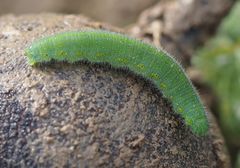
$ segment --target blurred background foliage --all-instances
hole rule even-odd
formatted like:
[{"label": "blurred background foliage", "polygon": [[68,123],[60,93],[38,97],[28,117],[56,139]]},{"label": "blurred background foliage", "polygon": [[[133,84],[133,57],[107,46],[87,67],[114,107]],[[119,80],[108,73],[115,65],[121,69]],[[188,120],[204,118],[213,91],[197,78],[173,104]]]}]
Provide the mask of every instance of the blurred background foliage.
[{"label": "blurred background foliage", "polygon": [[206,43],[204,47],[197,52],[193,60],[193,64],[197,67],[202,74],[204,79],[211,87],[215,92],[218,97],[218,102],[217,106],[214,110],[218,112],[217,115],[219,118],[219,122],[228,144],[235,163],[235,168],[240,168],[240,1],[238,1],[229,14],[223,21],[219,28],[215,37]]}]

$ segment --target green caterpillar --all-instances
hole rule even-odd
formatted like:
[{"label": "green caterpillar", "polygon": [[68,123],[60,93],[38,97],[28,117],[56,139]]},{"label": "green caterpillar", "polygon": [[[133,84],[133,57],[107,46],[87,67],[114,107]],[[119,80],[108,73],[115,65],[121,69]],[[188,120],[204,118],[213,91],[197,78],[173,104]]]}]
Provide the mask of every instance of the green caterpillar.
[{"label": "green caterpillar", "polygon": [[28,62],[30,65],[34,65],[38,63],[48,62],[52,60],[59,61],[65,61],[71,63],[79,61],[88,61],[92,63],[108,63],[115,68],[127,68],[138,75],[141,75],[143,78],[150,79],[157,88],[162,92],[164,96],[171,101],[174,111],[181,115],[184,118],[186,125],[190,126],[193,133],[200,136],[208,134],[208,121],[206,115],[205,110],[195,89],[182,68],[177,62],[177,61],[164,51],[158,49],[147,43],[130,38],[122,34],[98,30],[84,30],[86,31],[72,32],[67,32],[43,38],[35,42],[25,50],[25,54],[28,58]]}]

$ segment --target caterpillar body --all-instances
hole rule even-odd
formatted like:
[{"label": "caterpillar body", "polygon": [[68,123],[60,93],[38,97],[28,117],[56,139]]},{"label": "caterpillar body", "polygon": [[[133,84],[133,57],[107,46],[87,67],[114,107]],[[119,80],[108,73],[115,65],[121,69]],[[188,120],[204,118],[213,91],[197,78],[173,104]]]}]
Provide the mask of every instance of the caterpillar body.
[{"label": "caterpillar body", "polygon": [[152,81],[155,86],[164,94],[162,95],[171,101],[174,111],[182,116],[187,126],[190,126],[193,133],[199,136],[206,135],[208,131],[208,121],[204,107],[196,91],[191,82],[186,75],[183,69],[177,61],[166,52],[149,44],[126,36],[119,33],[99,30],[83,30],[85,31],[67,32],[43,38],[35,42],[25,50],[25,55],[27,56],[29,65],[34,65],[40,63],[48,62],[52,60],[59,61],[65,61],[72,63],[79,61],[88,61],[94,63],[108,63],[115,68],[127,68],[134,73]]}]

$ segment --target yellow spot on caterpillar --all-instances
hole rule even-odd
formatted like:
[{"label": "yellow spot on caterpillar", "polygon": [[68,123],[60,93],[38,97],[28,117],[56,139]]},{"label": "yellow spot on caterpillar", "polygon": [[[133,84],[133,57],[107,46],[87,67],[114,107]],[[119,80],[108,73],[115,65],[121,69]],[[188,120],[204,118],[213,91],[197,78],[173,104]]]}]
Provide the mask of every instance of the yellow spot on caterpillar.
[{"label": "yellow spot on caterpillar", "polygon": [[48,53],[45,53],[44,56],[46,58],[50,57],[49,56]]},{"label": "yellow spot on caterpillar", "polygon": [[105,55],[102,53],[96,53],[96,57],[101,57]]},{"label": "yellow spot on caterpillar", "polygon": [[84,54],[80,51],[77,51],[76,54],[76,56],[82,56]]},{"label": "yellow spot on caterpillar", "polygon": [[117,61],[121,63],[125,63],[124,64],[128,63],[128,59],[126,58],[117,58]]},{"label": "yellow spot on caterpillar", "polygon": [[160,86],[161,89],[166,89],[167,87],[167,85],[163,83],[161,83]]},{"label": "yellow spot on caterpillar", "polygon": [[192,125],[193,123],[192,119],[188,118],[185,118],[186,124],[188,125]]},{"label": "yellow spot on caterpillar", "polygon": [[138,64],[137,67],[142,70],[145,68],[144,64]]},{"label": "yellow spot on caterpillar", "polygon": [[62,57],[67,56],[67,53],[65,51],[61,51],[57,54],[60,55]]},{"label": "yellow spot on caterpillar", "polygon": [[159,75],[155,73],[151,73],[149,76],[150,78],[155,79],[159,79]]},{"label": "yellow spot on caterpillar", "polygon": [[178,107],[178,112],[182,113],[183,112],[183,108],[182,107]]}]

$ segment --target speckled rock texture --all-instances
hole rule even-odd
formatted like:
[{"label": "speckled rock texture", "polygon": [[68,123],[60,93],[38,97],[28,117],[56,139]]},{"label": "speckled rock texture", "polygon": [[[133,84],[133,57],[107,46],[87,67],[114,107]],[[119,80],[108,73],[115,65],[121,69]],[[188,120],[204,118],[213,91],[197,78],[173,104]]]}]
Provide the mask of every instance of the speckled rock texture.
[{"label": "speckled rock texture", "polygon": [[129,73],[113,70],[107,67],[77,63],[72,65],[64,63],[55,63],[34,68],[29,66],[24,55],[24,48],[37,38],[57,32],[81,29],[85,27],[101,28],[116,31],[121,31],[100,23],[94,22],[82,16],[45,14],[39,15],[25,15],[17,17],[10,15],[0,17],[0,167],[8,168],[29,167],[33,168],[44,167],[50,168],[61,167],[142,167],[182,168],[186,167],[215,168],[229,168],[229,163],[223,147],[223,141],[214,120],[209,116],[211,129],[208,136],[198,137],[192,134],[190,130],[186,128],[181,118],[172,111],[171,104],[146,82]]}]

